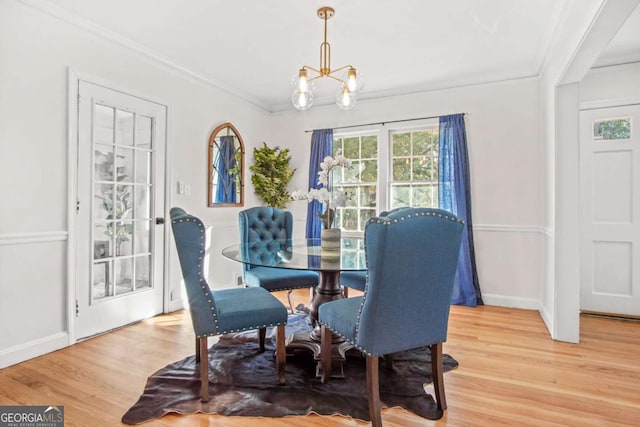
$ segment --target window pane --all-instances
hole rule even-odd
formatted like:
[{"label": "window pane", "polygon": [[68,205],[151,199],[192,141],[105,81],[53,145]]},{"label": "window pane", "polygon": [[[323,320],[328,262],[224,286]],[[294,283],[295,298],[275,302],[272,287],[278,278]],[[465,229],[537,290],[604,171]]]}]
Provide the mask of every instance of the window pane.
[{"label": "window pane", "polygon": [[395,208],[400,207],[410,206],[410,185],[393,185],[391,188],[391,209]]},{"label": "window pane", "polygon": [[357,182],[359,181],[360,171],[361,165],[359,161],[353,161],[351,167],[347,169],[348,168],[343,168],[344,176],[344,182],[352,183]]},{"label": "window pane", "polygon": [[342,211],[342,229],[350,231],[358,231],[358,210],[353,208],[343,208]]},{"label": "window pane", "polygon": [[620,118],[622,119],[599,120],[594,122],[593,133],[593,140],[606,140],[631,139],[631,118]]},{"label": "window pane", "polygon": [[345,138],[344,141],[344,153],[343,151],[344,156],[351,159],[355,159],[359,158],[359,137],[353,137],[349,138]]},{"label": "window pane", "polygon": [[343,138],[335,138],[333,142],[333,151],[332,156],[334,157],[338,155],[338,154],[342,154],[344,153],[343,144]]},{"label": "window pane", "polygon": [[432,190],[431,186],[427,185],[417,185],[412,188],[413,195],[412,200],[412,207],[432,207]]},{"label": "window pane", "polygon": [[121,147],[117,149],[116,166],[116,180],[120,182],[132,182],[133,178],[134,151],[135,150]]},{"label": "window pane", "polygon": [[361,181],[368,182],[377,182],[377,160],[366,160],[361,162],[361,167],[362,171],[360,177],[361,175]]},{"label": "window pane", "polygon": [[347,199],[345,206],[348,207],[357,207],[359,190],[358,187],[352,186],[350,187],[346,187],[342,188],[342,190],[345,194]]},{"label": "window pane", "polygon": [[407,156],[411,154],[411,133],[394,133],[392,136],[392,142],[393,148],[392,152],[394,157],[403,156]]},{"label": "window pane", "polygon": [[410,162],[410,158],[403,158],[401,159],[393,159],[392,170],[392,181],[407,181],[411,179]]},{"label": "window pane", "polygon": [[360,207],[371,207],[376,208],[376,185],[368,185],[366,186],[361,186],[359,190],[360,200]]},{"label": "window pane", "polygon": [[371,135],[369,136],[363,136],[361,142],[362,158],[377,158],[377,152],[378,154],[377,145],[377,135]]},{"label": "window pane", "polygon": [[421,155],[425,155],[431,151],[431,140],[430,136],[431,132],[426,130],[424,131],[418,131],[413,133],[413,156]]},{"label": "window pane", "polygon": [[132,277],[133,263],[131,258],[127,258],[123,259],[115,260],[115,294],[118,295],[132,292],[133,288]]},{"label": "window pane", "polygon": [[150,273],[150,256],[143,257],[135,257],[135,288],[140,289],[147,288],[151,286]]},{"label": "window pane", "polygon": [[431,179],[431,163],[425,155],[421,157],[417,157],[413,159],[413,181],[425,181]]}]

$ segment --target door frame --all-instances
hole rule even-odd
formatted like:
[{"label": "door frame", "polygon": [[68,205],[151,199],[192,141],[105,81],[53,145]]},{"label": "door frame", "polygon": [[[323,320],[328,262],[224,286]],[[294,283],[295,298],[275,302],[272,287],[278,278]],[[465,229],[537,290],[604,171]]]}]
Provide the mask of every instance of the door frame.
[{"label": "door frame", "polygon": [[67,169],[67,227],[68,233],[67,248],[67,331],[70,345],[77,343],[76,328],[76,288],[77,284],[76,269],[77,258],[76,247],[78,235],[77,229],[78,225],[76,212],[78,196],[78,130],[79,121],[78,112],[79,82],[83,81],[104,87],[149,101],[164,106],[166,110],[165,149],[165,169],[164,186],[165,203],[162,214],[165,219],[162,229],[164,240],[162,257],[163,261],[162,281],[163,293],[163,313],[169,312],[171,308],[171,296],[169,279],[169,255],[170,226],[169,216],[171,175],[170,148],[171,108],[168,102],[157,97],[152,97],[111,82],[96,76],[68,68],[68,90]]}]

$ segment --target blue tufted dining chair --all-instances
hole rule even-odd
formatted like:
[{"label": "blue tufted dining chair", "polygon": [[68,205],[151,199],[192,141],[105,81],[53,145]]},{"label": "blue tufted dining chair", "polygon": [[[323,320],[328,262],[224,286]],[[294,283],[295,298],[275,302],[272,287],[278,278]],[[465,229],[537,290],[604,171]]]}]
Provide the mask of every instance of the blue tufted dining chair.
[{"label": "blue tufted dining chair", "polygon": [[[240,243],[244,245],[246,259],[263,259],[268,256],[274,258],[288,249],[282,246],[282,242],[286,242],[285,246],[291,243],[292,238],[293,218],[291,212],[271,207],[254,207],[239,212],[239,221]],[[243,283],[249,287],[261,287],[271,292],[283,290],[289,290],[288,297],[291,310],[293,313],[293,305],[291,299],[291,290],[303,288],[312,288],[318,285],[318,273],[305,270],[293,270],[243,264]],[[254,242],[263,243],[255,246]]]},{"label": "blue tufted dining chair", "polygon": [[287,322],[287,310],[280,301],[264,289],[258,288],[239,288],[216,290],[211,290],[204,276],[203,263],[206,243],[205,228],[201,220],[194,216],[187,214],[182,208],[173,207],[170,212],[173,233],[187,294],[193,327],[196,337],[196,362],[200,363],[201,385],[201,401],[208,402],[208,355],[207,338],[211,336],[254,329],[259,329],[259,351],[265,351],[266,327],[277,327],[276,342],[276,361],[278,369],[279,383],[284,385],[285,351],[285,326]]},{"label": "blue tufted dining chair", "polygon": [[368,279],[362,296],[323,303],[319,308],[318,320],[321,326],[321,342],[322,382],[327,382],[331,374],[331,348],[332,334],[338,334],[366,355],[367,387],[371,419],[374,427],[382,426],[378,378],[378,357],[425,346],[430,346],[433,382],[438,408],[442,410],[447,409],[444,390],[442,358],[442,342],[446,342],[449,310],[464,223],[448,211],[428,208],[409,208],[387,214],[387,216],[370,218],[365,227],[365,245]]}]

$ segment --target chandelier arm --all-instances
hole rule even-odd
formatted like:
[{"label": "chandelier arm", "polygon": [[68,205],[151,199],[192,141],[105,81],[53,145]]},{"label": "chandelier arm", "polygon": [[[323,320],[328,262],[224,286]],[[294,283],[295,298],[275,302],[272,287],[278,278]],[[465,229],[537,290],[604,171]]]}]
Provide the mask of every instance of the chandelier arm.
[{"label": "chandelier arm", "polygon": [[305,65],[301,67],[303,68],[301,69],[313,71],[319,75],[315,77],[314,77],[308,80],[312,80],[322,77],[322,73],[317,69],[307,65]]},{"label": "chandelier arm", "polygon": [[[332,79],[336,80],[344,84],[347,84],[347,82],[340,78],[330,74],[327,74],[326,77],[328,77]],[[322,76],[317,76],[320,77]],[[337,71],[336,69],[335,71]]]},{"label": "chandelier arm", "polygon": [[332,74],[346,69],[353,68],[355,68],[354,67],[350,65],[346,65],[344,66],[343,66],[333,70],[331,70],[329,74]]}]

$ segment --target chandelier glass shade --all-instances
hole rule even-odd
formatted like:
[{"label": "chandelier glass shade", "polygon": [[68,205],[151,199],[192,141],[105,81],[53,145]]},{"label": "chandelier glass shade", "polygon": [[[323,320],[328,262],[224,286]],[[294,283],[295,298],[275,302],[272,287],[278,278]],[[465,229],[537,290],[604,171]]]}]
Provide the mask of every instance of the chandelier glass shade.
[{"label": "chandelier glass shade", "polygon": [[364,82],[361,76],[354,67],[350,65],[346,65],[335,69],[331,69],[331,47],[327,40],[327,20],[332,17],[335,13],[334,9],[330,7],[323,7],[317,10],[318,17],[324,20],[324,40],[320,47],[320,65],[318,69],[307,65],[302,66],[299,71],[297,76],[293,79],[292,84],[293,88],[292,99],[293,106],[299,110],[305,110],[311,107],[313,102],[315,86],[314,81],[325,76],[335,80],[339,83],[339,89],[336,96],[336,105],[342,109],[349,109],[354,107],[358,97],[358,93],[364,88]]}]

